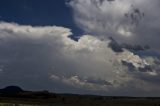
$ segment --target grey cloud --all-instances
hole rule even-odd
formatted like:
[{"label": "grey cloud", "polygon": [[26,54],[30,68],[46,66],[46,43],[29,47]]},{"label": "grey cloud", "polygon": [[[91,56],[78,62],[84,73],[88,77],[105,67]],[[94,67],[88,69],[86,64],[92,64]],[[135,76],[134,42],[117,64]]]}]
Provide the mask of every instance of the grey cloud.
[{"label": "grey cloud", "polygon": [[160,68],[157,62],[156,64],[155,61],[159,61],[159,59],[152,57],[143,57],[147,59],[145,60],[151,65],[147,65],[147,64],[143,66],[137,67],[134,66],[133,63],[125,61],[122,61],[122,64],[128,68],[129,73],[133,73],[132,74],[135,78],[140,79],[144,81],[148,81],[150,83],[157,85],[159,85],[159,80],[160,82],[159,76],[160,78],[160,74],[159,70]]},{"label": "grey cloud", "polygon": [[113,84],[114,83],[101,79],[97,79],[91,78],[87,78],[86,80],[87,82],[96,84],[101,85],[108,85],[112,86]]},{"label": "grey cloud", "polygon": [[114,51],[117,52],[123,52],[123,47],[115,40],[111,37],[110,36],[111,41],[108,46]]},{"label": "grey cloud", "polygon": [[146,66],[142,68],[143,67],[139,67],[138,70],[142,72],[146,72],[151,71],[152,72],[153,71],[151,66],[150,65],[146,65]]},{"label": "grey cloud", "polygon": [[107,81],[99,79],[91,78],[85,78],[78,76],[61,77],[59,76],[53,75],[52,74],[50,78],[54,81],[60,82],[61,83],[73,86],[77,88],[86,89],[88,89],[92,91],[102,91],[100,90],[108,91],[108,89],[112,86],[112,82]]},{"label": "grey cloud", "polygon": [[[146,60],[134,54],[130,51],[125,50],[117,54],[110,48],[108,46],[111,40],[106,40],[102,41],[95,37],[91,35],[83,35],[77,42],[67,37],[73,34],[68,28],[53,26],[38,26],[36,27],[24,25],[20,25],[15,23],[0,22],[0,53],[0,69],[3,71],[0,71],[0,79],[1,81],[0,86],[12,85],[16,84],[22,86],[23,88],[35,90],[44,89],[50,90],[58,92],[64,92],[77,93],[81,92],[86,93],[107,94],[109,93],[113,95],[117,92],[117,94],[121,92],[120,89],[129,89],[130,94],[136,94],[138,90],[142,90],[144,94],[146,88],[150,92],[156,91],[159,85],[155,85],[151,83],[146,80],[140,78],[142,77],[148,78],[144,73],[140,72],[135,76],[131,73],[129,73],[127,68],[120,62],[123,61],[131,62],[135,67],[140,67],[147,63],[144,61]],[[146,64],[153,64],[158,70],[159,68],[153,61],[157,59],[147,59],[151,62]],[[131,82],[134,82],[135,89],[132,88]],[[150,78],[154,79],[155,77],[148,74]],[[144,83],[144,87],[138,87],[142,84],[140,83]],[[141,62],[141,65],[137,64]],[[139,75],[140,77],[136,77]]]},{"label": "grey cloud", "polygon": [[122,47],[127,49],[131,51],[137,52],[140,51],[144,51],[149,49],[151,48],[147,45],[143,46],[139,45],[131,45],[123,43],[122,46]]},{"label": "grey cloud", "polygon": [[131,24],[133,24],[137,25],[141,22],[139,21],[143,21],[142,20],[145,16],[144,12],[140,12],[142,11],[138,8],[136,8],[132,5],[131,4],[132,10],[131,8],[132,11],[128,13],[125,13],[125,17],[129,19],[130,21],[131,19]]},{"label": "grey cloud", "polygon": [[145,72],[143,73],[148,72],[153,72],[153,67],[149,65],[145,65],[144,67],[140,67],[136,68],[132,63],[126,61],[122,61],[122,64],[128,67],[128,70],[134,72],[132,71],[136,71]]},{"label": "grey cloud", "polygon": [[157,0],[147,0],[149,1],[144,0],[138,1],[140,0],[116,0],[110,3],[106,0],[98,1],[100,0],[69,0],[68,4],[73,10],[73,14],[76,24],[87,33],[89,33],[96,36],[100,38],[103,37],[107,39],[111,36],[120,42],[123,43],[134,45],[148,45],[152,48],[155,49],[159,49],[159,43],[160,35],[159,37],[160,29],[159,31],[160,21],[160,15],[157,13],[160,8],[159,7],[160,2]]},{"label": "grey cloud", "polygon": [[150,49],[150,48],[147,44],[146,46],[136,45],[132,45],[124,43],[121,44],[116,41],[116,40],[111,37],[109,38],[110,40],[110,42],[108,46],[115,52],[123,52],[124,50],[122,49],[126,49],[132,52],[136,52],[143,51]]},{"label": "grey cloud", "polygon": [[122,64],[126,66],[127,66],[129,71],[135,71],[135,68],[133,64],[125,61],[122,61]]}]

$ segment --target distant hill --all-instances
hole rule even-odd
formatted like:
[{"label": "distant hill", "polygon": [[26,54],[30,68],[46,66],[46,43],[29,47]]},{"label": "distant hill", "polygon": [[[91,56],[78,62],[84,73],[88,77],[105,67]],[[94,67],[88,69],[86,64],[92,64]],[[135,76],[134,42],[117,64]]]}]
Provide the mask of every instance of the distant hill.
[{"label": "distant hill", "polygon": [[0,93],[8,93],[6,94],[10,93],[13,94],[23,92],[23,89],[19,88],[21,87],[15,86],[10,86],[6,87],[2,89],[0,89]]},{"label": "distant hill", "polygon": [[40,98],[54,98],[59,94],[52,93],[48,91],[44,90],[45,91],[28,91],[24,90],[21,88],[17,86],[8,86],[2,89],[0,89],[0,97],[7,97],[22,98],[35,98],[33,99]]}]

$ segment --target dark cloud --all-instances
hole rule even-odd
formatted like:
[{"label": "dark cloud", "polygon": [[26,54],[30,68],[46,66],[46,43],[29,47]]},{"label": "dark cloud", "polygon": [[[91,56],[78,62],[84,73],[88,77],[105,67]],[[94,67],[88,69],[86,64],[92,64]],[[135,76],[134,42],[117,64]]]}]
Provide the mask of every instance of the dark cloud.
[{"label": "dark cloud", "polygon": [[150,47],[148,45],[144,46],[138,45],[134,45],[124,44],[124,42],[121,46],[126,49],[134,52],[143,51],[150,49]]},{"label": "dark cloud", "polygon": [[135,71],[136,69],[134,65],[133,64],[126,61],[122,61],[122,64],[126,66],[127,66],[129,71]]},{"label": "dark cloud", "polygon": [[110,40],[111,40],[108,46],[115,52],[123,52],[123,47],[115,40],[111,37],[110,36]]},{"label": "dark cloud", "polygon": [[81,36],[69,35],[71,36],[67,36],[73,40],[78,42],[78,40],[79,40]]},{"label": "dark cloud", "polygon": [[108,46],[115,52],[123,52],[123,49],[126,49],[132,52],[136,52],[143,51],[150,49],[150,47],[146,45],[147,46],[142,47],[144,46],[136,45],[132,45],[123,43],[121,44],[119,43],[111,37],[109,39],[111,40]]},{"label": "dark cloud", "polygon": [[153,72],[152,67],[149,65],[144,66],[146,67],[139,67],[138,70],[142,72],[149,72],[147,71]]},{"label": "dark cloud", "polygon": [[143,67],[139,67],[137,68],[133,65],[134,64],[126,61],[122,61],[122,64],[128,67],[128,70],[132,72],[134,71],[145,72],[153,72],[153,67],[149,66],[151,65],[146,65]]},{"label": "dark cloud", "polygon": [[132,11],[129,13],[125,13],[125,17],[129,19],[130,21],[131,19],[131,24],[135,24],[137,26],[140,22],[141,20],[142,22],[143,17],[144,19],[145,13],[144,12],[140,12],[142,11],[138,8],[136,8],[132,5],[131,4]]}]

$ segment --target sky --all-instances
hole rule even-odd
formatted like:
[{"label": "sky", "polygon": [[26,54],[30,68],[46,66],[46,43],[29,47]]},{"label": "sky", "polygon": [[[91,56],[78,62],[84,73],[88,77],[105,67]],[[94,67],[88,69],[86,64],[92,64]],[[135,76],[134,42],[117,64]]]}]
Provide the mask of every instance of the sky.
[{"label": "sky", "polygon": [[88,94],[112,96],[160,96],[160,41],[160,14],[157,13],[160,9],[160,0],[79,0],[13,0],[15,1],[7,0],[1,0],[0,3],[0,87],[3,87],[11,85],[16,85],[28,90],[48,90],[53,92],[62,93]]}]

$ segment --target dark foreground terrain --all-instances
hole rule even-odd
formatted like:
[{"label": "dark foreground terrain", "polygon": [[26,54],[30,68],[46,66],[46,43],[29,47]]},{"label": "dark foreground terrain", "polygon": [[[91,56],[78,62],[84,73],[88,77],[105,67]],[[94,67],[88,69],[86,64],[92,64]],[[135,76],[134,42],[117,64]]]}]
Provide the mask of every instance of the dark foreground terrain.
[{"label": "dark foreground terrain", "polygon": [[18,87],[14,86],[10,86],[3,89],[0,89],[0,106],[160,106],[160,98],[148,97],[113,97],[103,96],[85,95],[65,94],[61,94],[51,93],[47,91],[31,92],[33,91],[25,91]]}]

